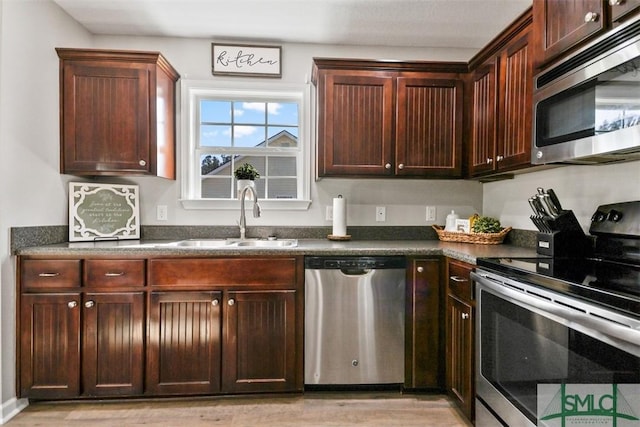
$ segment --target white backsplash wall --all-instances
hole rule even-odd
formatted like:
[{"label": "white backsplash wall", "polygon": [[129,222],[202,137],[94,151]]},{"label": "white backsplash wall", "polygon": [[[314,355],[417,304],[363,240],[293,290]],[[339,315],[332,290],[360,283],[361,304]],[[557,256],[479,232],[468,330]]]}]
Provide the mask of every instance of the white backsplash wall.
[{"label": "white backsplash wall", "polygon": [[640,161],[609,165],[589,166],[562,166],[547,170],[516,175],[515,179],[483,184],[483,211],[485,215],[498,217],[503,225],[521,229],[536,230],[529,217],[533,213],[526,199],[535,194],[538,187],[551,188],[556,192],[564,209],[573,211],[583,228],[588,231],[591,215],[599,205],[618,202],[640,200]]}]

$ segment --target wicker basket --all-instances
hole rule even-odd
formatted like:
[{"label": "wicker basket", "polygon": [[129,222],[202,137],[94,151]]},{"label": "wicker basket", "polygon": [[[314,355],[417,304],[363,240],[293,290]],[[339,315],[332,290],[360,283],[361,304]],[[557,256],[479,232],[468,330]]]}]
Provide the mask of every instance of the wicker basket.
[{"label": "wicker basket", "polygon": [[506,236],[512,228],[508,227],[505,228],[498,233],[469,233],[445,231],[441,226],[433,225],[433,227],[441,241],[468,243],[481,244],[493,244],[491,245],[501,244]]}]

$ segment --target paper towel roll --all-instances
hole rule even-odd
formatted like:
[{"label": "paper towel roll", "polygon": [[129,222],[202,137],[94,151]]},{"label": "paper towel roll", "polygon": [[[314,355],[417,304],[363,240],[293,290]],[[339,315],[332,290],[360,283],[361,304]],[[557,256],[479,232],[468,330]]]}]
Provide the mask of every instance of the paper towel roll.
[{"label": "paper towel roll", "polygon": [[342,196],[333,199],[333,227],[332,234],[335,236],[346,236],[346,199],[342,198]]}]

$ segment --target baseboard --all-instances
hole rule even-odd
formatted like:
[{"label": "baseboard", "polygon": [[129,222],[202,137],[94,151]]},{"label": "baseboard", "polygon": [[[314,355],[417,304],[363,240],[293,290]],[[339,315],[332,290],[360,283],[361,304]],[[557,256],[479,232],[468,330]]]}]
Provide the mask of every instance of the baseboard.
[{"label": "baseboard", "polygon": [[1,409],[1,413],[0,424],[5,424],[29,405],[28,399],[18,399],[14,397],[5,402],[2,403]]}]

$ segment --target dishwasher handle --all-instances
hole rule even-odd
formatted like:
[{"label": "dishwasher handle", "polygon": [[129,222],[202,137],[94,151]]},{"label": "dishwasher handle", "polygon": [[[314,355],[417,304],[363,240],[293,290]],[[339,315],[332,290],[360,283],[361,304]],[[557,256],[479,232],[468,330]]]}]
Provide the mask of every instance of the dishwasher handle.
[{"label": "dishwasher handle", "polygon": [[341,268],[340,270],[342,274],[346,275],[347,276],[360,276],[365,275],[371,272],[372,271],[371,269],[363,268]]}]

